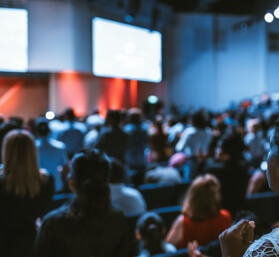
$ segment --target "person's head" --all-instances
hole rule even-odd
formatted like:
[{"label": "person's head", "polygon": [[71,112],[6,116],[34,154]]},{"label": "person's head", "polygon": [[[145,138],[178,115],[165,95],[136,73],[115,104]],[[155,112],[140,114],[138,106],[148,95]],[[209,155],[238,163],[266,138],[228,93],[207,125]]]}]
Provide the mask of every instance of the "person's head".
[{"label": "person's head", "polygon": [[24,121],[22,117],[12,116],[10,117],[9,118],[9,122],[16,124],[14,125],[21,128],[22,128],[24,123]]},{"label": "person's head", "polygon": [[73,109],[71,108],[67,108],[64,113],[64,116],[65,120],[69,120],[71,121],[75,120],[76,116]]},{"label": "person's head", "polygon": [[267,159],[268,168],[266,174],[269,186],[273,191],[279,194],[279,118],[276,122],[276,128],[270,140],[270,150],[268,154]]},{"label": "person's head", "polygon": [[142,111],[138,108],[132,108],[128,110],[128,122],[134,124],[139,124],[141,123],[142,115]]},{"label": "person's head", "polygon": [[109,125],[116,127],[114,126],[119,126],[121,121],[121,112],[118,110],[108,110],[106,117],[106,120],[108,124],[111,124]]},{"label": "person's head", "polygon": [[260,127],[260,120],[257,118],[252,118],[254,119],[249,119],[246,124],[247,130],[250,133],[257,133],[255,132],[259,131]]},{"label": "person's head", "polygon": [[73,158],[71,163],[71,167],[69,175],[69,186],[76,195],[77,196],[73,211],[76,215],[86,216],[89,214],[102,214],[110,208],[110,201],[109,180],[110,166],[111,166],[109,157],[105,154],[96,149],[88,151],[82,152],[75,154]]},{"label": "person's head", "polygon": [[48,135],[50,131],[48,123],[48,120],[45,118],[41,117],[36,120],[36,131],[38,136],[40,137],[44,137]]},{"label": "person's head", "polygon": [[161,218],[157,213],[153,212],[148,212],[144,214],[137,220],[136,227],[136,235],[137,239],[142,240],[144,243],[144,247],[147,248],[152,255],[158,253],[160,253],[160,244],[162,241],[164,236],[165,230],[164,224]]},{"label": "person's head", "polygon": [[123,165],[120,161],[115,158],[111,157],[111,171],[110,175],[109,182],[113,184],[123,183],[125,178],[125,170]]},{"label": "person's head", "polygon": [[215,176],[208,174],[201,176],[197,177],[192,183],[187,192],[182,208],[182,213],[195,221],[199,221],[216,216],[221,208],[221,199],[220,184],[218,180]]},{"label": "person's head", "polygon": [[41,174],[40,174],[36,148],[33,137],[28,131],[24,130],[11,130],[5,137],[3,142],[2,153],[2,158],[4,167],[3,170],[6,181],[7,190],[16,194],[16,195],[23,196],[27,195],[33,197],[39,193],[41,180]]},{"label": "person's head", "polygon": [[242,138],[240,134],[236,133],[231,133],[231,134],[223,136],[218,143],[217,151],[218,149],[218,154],[217,158],[224,161],[228,161],[237,162],[242,160],[243,158],[243,153],[245,149],[245,145]]},{"label": "person's head", "polygon": [[206,120],[204,115],[202,111],[198,111],[196,112],[192,115],[191,119],[193,126],[200,129],[204,129],[206,126]]}]

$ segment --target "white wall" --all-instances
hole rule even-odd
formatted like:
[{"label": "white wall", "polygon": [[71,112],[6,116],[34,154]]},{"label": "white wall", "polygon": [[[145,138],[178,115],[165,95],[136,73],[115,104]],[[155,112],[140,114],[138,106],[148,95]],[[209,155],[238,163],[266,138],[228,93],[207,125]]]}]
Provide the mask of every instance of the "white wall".
[{"label": "white wall", "polygon": [[[267,71],[266,69],[267,77],[267,91],[272,93],[273,92],[278,92],[279,90],[279,70],[278,66],[279,62],[279,52],[269,52],[268,50],[267,58]],[[269,33],[270,32],[279,34],[279,20],[275,19],[271,24],[267,24],[267,33]],[[268,45],[267,48],[268,49]]]},{"label": "white wall", "polygon": [[29,71],[56,71],[73,70],[85,72],[91,72],[91,19],[93,15],[90,9],[81,4],[75,4],[65,1],[44,1],[30,0],[27,7],[28,11],[29,27]]},{"label": "white wall", "polygon": [[218,31],[223,30],[227,35],[227,39],[223,50],[216,51],[216,60],[217,74],[216,107],[219,108],[225,107],[233,100],[239,100],[259,94],[264,93],[266,86],[266,48],[265,25],[264,23],[257,23],[244,29],[235,31],[232,29],[233,25],[246,19],[242,18],[230,17],[218,17]]},{"label": "white wall", "polygon": [[167,44],[170,51],[167,55],[166,61],[168,66],[166,70],[168,81],[168,105],[175,104],[183,108],[196,107],[206,107],[215,110],[221,109],[227,107],[230,102],[240,100],[254,95],[263,93],[266,89],[266,58],[267,54],[266,50],[265,23],[257,23],[244,29],[235,31],[231,28],[236,24],[246,19],[245,17],[219,16],[191,14],[182,14],[177,16],[175,26],[169,29],[167,38],[168,38]]},{"label": "white wall", "polygon": [[213,100],[211,92],[214,88],[215,83],[213,74],[215,73],[213,45],[212,44],[212,16],[208,15],[179,15],[175,24],[170,29],[166,37],[168,46],[166,48],[168,52],[166,54],[166,75],[168,86],[168,102],[173,103],[182,108],[190,106],[195,106],[198,104],[202,106],[213,106]]},{"label": "white wall", "polygon": [[[279,53],[268,53],[266,39],[266,24],[262,22],[256,23],[244,30],[234,31],[231,27],[247,17],[218,16],[199,14],[180,14],[175,17],[175,23],[171,25],[164,36],[164,57],[165,79],[167,83],[167,105],[174,104],[182,108],[195,107],[207,107],[215,110],[227,107],[231,101],[238,101],[244,98],[263,93],[264,91],[271,92],[276,90],[279,77],[277,70],[277,63],[279,63]],[[48,71],[58,72],[68,70],[73,70],[87,73],[91,73],[92,60],[91,37],[91,20],[95,12],[82,3],[75,4],[65,1],[57,1],[51,0],[47,1],[29,0],[28,4],[29,20],[29,71]]]}]

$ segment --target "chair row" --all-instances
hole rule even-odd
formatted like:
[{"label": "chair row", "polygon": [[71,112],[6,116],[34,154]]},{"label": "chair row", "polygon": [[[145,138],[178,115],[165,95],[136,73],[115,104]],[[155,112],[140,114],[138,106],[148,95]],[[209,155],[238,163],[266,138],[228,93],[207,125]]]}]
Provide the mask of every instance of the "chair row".
[{"label": "chair row", "polygon": [[[169,222],[175,220],[176,214],[180,213],[181,208],[180,205],[180,201],[185,193],[190,184],[186,183],[181,183],[183,184],[168,186],[161,186],[157,185],[152,187],[151,185],[144,185],[139,188],[147,204],[147,210],[155,210],[161,215],[166,216],[166,226],[169,227]],[[263,192],[247,196],[246,201],[246,210],[249,210],[253,212],[264,222],[268,224],[272,224],[274,222],[279,220],[279,196],[272,192]],[[61,205],[68,200],[73,198],[75,196],[70,193],[66,194],[57,194],[53,196],[53,200],[49,208],[51,210],[57,208]]]}]

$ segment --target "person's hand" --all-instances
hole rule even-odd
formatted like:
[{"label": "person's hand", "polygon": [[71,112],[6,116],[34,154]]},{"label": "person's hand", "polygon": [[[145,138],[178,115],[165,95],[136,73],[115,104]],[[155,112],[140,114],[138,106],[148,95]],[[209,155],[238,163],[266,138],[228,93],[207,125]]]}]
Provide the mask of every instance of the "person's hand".
[{"label": "person's hand", "polygon": [[241,220],[236,224],[232,226],[223,232],[219,235],[220,246],[221,246],[222,257],[242,257],[248,247],[254,239],[254,232],[255,224],[253,221]]},{"label": "person's hand", "polygon": [[187,244],[188,252],[189,257],[205,257],[205,255],[200,252],[197,248],[198,248],[198,244],[196,240],[192,241],[194,242],[190,242]]}]

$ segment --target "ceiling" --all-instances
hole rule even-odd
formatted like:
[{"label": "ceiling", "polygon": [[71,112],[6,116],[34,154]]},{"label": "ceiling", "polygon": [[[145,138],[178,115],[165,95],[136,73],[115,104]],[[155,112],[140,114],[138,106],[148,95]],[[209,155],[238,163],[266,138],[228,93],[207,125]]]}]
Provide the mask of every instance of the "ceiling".
[{"label": "ceiling", "polygon": [[[101,6],[105,8],[125,8],[125,6],[132,6],[130,7],[136,9],[140,6],[144,6],[145,9],[152,5],[153,6],[163,5],[168,7],[176,13],[198,12],[205,13],[228,14],[241,15],[262,13],[267,11],[269,9],[273,9],[279,6],[279,0],[54,0],[57,1],[70,1],[78,3],[82,3],[86,2],[95,5]],[[0,5],[8,6],[21,6],[27,4],[30,0],[0,0]],[[42,1],[54,1],[52,0],[39,0]]]},{"label": "ceiling", "polygon": [[273,9],[279,5],[279,0],[157,0],[157,2],[168,5],[176,12],[200,12],[222,14],[228,14],[241,15],[262,13],[267,11],[269,9]]}]

